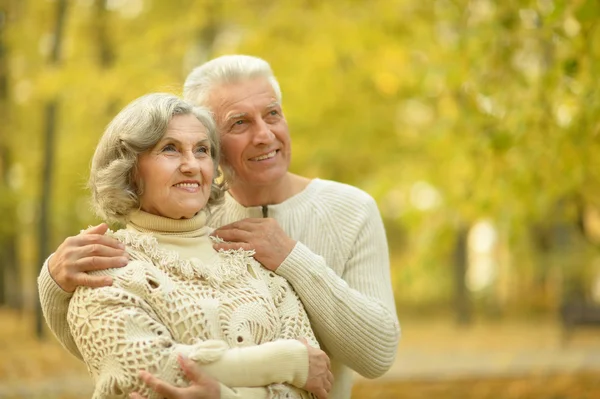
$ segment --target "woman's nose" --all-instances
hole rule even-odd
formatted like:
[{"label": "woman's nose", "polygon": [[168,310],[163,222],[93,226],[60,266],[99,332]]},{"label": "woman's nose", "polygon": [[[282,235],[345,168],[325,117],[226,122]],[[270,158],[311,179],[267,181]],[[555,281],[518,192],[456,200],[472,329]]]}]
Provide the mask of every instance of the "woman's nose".
[{"label": "woman's nose", "polygon": [[190,174],[195,173],[200,170],[200,163],[198,159],[192,154],[182,154],[181,160],[180,169],[182,173]]}]

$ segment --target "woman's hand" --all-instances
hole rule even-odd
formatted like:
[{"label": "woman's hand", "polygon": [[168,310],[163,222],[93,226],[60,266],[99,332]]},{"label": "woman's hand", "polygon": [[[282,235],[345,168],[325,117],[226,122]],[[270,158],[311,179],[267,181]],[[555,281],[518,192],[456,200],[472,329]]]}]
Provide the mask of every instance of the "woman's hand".
[{"label": "woman's hand", "polygon": [[61,289],[67,292],[74,292],[78,286],[100,287],[112,285],[112,279],[107,276],[91,276],[87,272],[125,266],[128,262],[128,256],[123,245],[118,240],[104,235],[108,229],[106,223],[92,227],[75,236],[65,239],[48,261],[48,269],[51,276]]},{"label": "woman's hand", "polygon": [[[190,382],[190,386],[182,388],[176,387],[161,380],[146,371],[141,371],[140,376],[145,383],[153,390],[167,399],[220,399],[220,385],[218,381],[202,372],[198,366],[192,361],[179,355],[178,361],[184,373]],[[129,398],[136,399],[146,399],[138,393],[132,393]]]},{"label": "woman's hand", "polygon": [[309,366],[309,372],[305,386],[301,388],[316,395],[318,399],[327,399],[333,384],[334,378],[330,368],[330,359],[324,351],[313,347],[304,339],[299,340],[308,348]]}]

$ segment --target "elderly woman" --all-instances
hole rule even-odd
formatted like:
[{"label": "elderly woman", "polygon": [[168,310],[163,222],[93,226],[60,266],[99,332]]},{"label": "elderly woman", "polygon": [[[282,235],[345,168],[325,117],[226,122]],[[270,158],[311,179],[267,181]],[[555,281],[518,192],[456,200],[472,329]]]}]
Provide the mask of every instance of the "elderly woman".
[{"label": "elderly woman", "polygon": [[[265,269],[253,259],[252,252],[240,250],[215,252],[204,220],[211,206],[222,199],[223,187],[215,182],[219,154],[218,135],[208,110],[191,105],[170,94],[150,94],[133,101],[110,123],[100,141],[93,158],[89,183],[98,215],[108,221],[127,225],[124,229],[109,233],[125,246],[131,260],[125,267],[93,272],[113,278],[113,286],[98,288],[79,287],[71,300],[67,318],[71,333],[95,382],[94,398],[122,398],[135,391],[150,398],[157,397],[140,379],[139,370],[146,370],[170,385],[185,386],[187,382],[178,363],[178,357],[185,357],[199,364],[206,373],[220,381],[220,397],[227,398],[310,397],[309,391],[324,399],[331,387],[332,377],[327,356],[319,348],[304,308],[293,290],[286,280]],[[300,343],[297,338],[306,338],[309,344]]]}]

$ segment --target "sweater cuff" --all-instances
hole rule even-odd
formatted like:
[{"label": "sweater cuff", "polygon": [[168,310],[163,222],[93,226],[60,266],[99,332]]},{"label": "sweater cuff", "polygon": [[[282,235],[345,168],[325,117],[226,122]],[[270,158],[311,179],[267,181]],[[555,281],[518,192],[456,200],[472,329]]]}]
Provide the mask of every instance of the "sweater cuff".
[{"label": "sweater cuff", "polygon": [[51,254],[43,264],[38,279],[38,287],[40,295],[40,300],[47,303],[47,309],[64,309],[68,307],[68,303],[73,295],[73,293],[66,292],[58,285],[49,272],[49,261],[52,256]]},{"label": "sweater cuff", "polygon": [[325,269],[325,261],[318,262],[323,259],[319,256],[314,254],[310,249],[300,242],[298,241],[291,252],[276,270],[275,272],[289,281],[293,286],[295,282],[317,279],[319,279],[327,272]]}]

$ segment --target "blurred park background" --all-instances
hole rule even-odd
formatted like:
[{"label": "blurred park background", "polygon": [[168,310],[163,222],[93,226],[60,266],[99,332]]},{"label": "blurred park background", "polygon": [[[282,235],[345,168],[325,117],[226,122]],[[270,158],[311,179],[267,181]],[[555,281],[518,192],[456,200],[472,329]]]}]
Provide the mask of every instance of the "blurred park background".
[{"label": "blurred park background", "polygon": [[600,323],[600,28],[599,0],[280,0],[0,0],[0,387],[0,398],[85,398],[91,384],[84,367],[58,345],[37,314],[36,277],[43,261],[64,238],[98,221],[91,213],[85,187],[91,155],[106,124],[124,105],[143,94],[156,91],[181,92],[182,83],[192,67],[221,54],[246,53],[269,60],[282,86],[284,110],[293,136],[293,172],[349,183],[367,191],[377,200],[387,228],[396,301],[403,332],[396,365],[382,380],[358,380],[355,398],[600,398],[600,328],[579,328],[569,335],[565,327],[585,321]]}]

